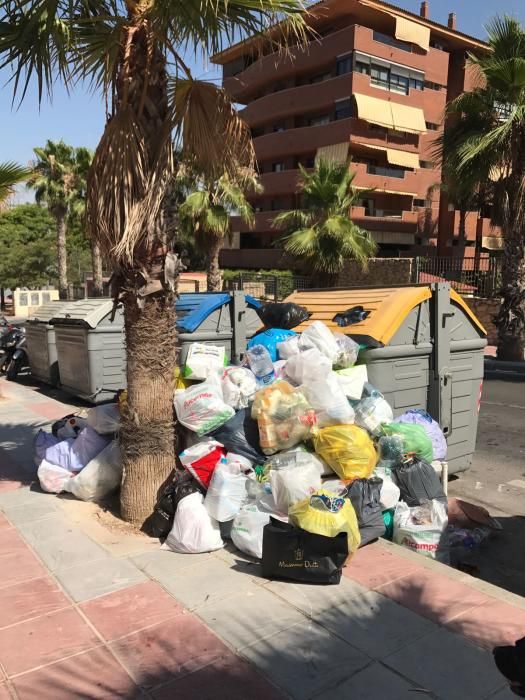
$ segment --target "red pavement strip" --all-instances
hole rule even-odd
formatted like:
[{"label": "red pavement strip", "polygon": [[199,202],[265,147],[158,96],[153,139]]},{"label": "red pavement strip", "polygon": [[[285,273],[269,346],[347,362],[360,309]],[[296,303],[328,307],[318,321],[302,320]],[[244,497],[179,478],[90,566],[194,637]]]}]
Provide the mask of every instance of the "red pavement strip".
[{"label": "red pavement strip", "polygon": [[187,611],[155,582],[148,581],[75,606],[37,560],[29,547],[4,517],[0,515],[0,700],[17,697],[21,700],[69,700],[73,697],[106,698],[143,698],[142,687],[151,690],[155,698],[177,698],[181,700],[195,698],[196,689],[200,700],[284,700],[284,696],[251,666],[231,652],[226,645],[195,616]]}]

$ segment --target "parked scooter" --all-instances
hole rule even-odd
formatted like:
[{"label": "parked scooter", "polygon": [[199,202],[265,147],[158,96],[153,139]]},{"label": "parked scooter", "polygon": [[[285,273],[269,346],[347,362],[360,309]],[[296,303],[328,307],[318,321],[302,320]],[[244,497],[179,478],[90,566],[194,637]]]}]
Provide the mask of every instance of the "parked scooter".
[{"label": "parked scooter", "polygon": [[11,381],[15,380],[21,370],[29,366],[28,358],[26,348],[26,339],[25,328],[21,327],[14,327],[0,340],[2,353],[0,371],[6,374],[6,378]]}]

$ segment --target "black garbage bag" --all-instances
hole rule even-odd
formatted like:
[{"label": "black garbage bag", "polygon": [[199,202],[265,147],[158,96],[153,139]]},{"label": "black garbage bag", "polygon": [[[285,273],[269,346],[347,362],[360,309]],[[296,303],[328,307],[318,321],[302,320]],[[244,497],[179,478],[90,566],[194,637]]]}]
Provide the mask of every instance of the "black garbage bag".
[{"label": "black garbage bag", "polygon": [[422,459],[415,457],[405,463],[397,464],[392,468],[392,479],[400,489],[401,495],[400,499],[405,502],[411,507],[418,506],[424,501],[438,500],[447,506],[448,502],[439,478],[434,468],[427,462]]},{"label": "black garbage bag", "polygon": [[359,528],[361,536],[361,547],[383,536],[386,532],[380,501],[380,497],[383,480],[377,477],[367,479],[357,479],[352,482],[348,490],[348,496],[351,501],[357,516]]},{"label": "black garbage bag", "polygon": [[204,490],[200,485],[192,476],[190,473],[185,471],[176,471],[173,480],[166,485],[159,497],[153,513],[148,517],[141,529],[150,536],[162,538],[167,537],[171,529],[178,504],[184,497],[198,491],[204,494]]},{"label": "black garbage bag", "polygon": [[346,310],[346,311],[337,313],[332,320],[334,322],[340,327],[346,327],[364,321],[369,316],[370,312],[369,310],[365,310],[363,306],[356,306]]},{"label": "black garbage bag", "polygon": [[272,579],[286,579],[306,583],[329,584],[336,584],[340,582],[342,569],[348,556],[348,535],[344,531],[333,538],[311,533],[270,517],[270,523],[264,527],[263,534],[262,563],[262,573],[264,577]]},{"label": "black garbage bag", "polygon": [[514,693],[518,696],[525,697],[525,637],[515,642],[514,646],[499,646],[494,648],[493,653],[496,665],[501,674],[509,681],[513,684],[512,688]]},{"label": "black garbage bag", "polygon": [[306,308],[290,302],[284,303],[271,302],[266,304],[258,310],[258,314],[265,326],[269,328],[292,329],[304,322],[308,320],[310,314]]},{"label": "black garbage bag", "polygon": [[228,452],[233,452],[246,458],[257,464],[265,462],[267,458],[261,451],[259,440],[259,431],[257,422],[251,418],[249,409],[241,409],[229,420],[224,424],[208,435],[223,445]]}]

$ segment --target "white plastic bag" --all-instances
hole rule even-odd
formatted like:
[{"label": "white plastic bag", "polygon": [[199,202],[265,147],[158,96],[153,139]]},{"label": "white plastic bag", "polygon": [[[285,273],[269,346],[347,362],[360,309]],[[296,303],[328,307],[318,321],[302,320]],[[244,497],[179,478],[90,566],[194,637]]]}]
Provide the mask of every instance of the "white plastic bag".
[{"label": "white plastic bag", "polygon": [[225,348],[220,345],[214,345],[198,343],[192,343],[188,350],[184,370],[184,377],[190,379],[198,379],[205,380],[224,366],[225,362]]},{"label": "white plastic bag", "polygon": [[47,449],[56,445],[60,440],[52,434],[40,429],[36,435],[34,441],[35,456],[34,457],[35,465],[38,467],[45,458],[45,454]]},{"label": "white plastic bag", "polygon": [[310,464],[292,468],[285,468],[276,470],[272,469],[269,475],[272,493],[278,512],[288,515],[288,507],[312,495],[316,491],[321,488],[321,477],[315,464]]},{"label": "white plastic bag", "polygon": [[300,336],[299,345],[300,349],[316,348],[329,359],[331,366],[335,363],[340,351],[336,339],[334,335],[324,323],[320,321],[314,321],[311,325],[306,328]]},{"label": "white plastic bag", "polygon": [[381,430],[381,425],[385,423],[391,423],[393,420],[393,412],[391,407],[383,397],[368,397],[361,400],[355,408],[355,423],[359,426],[367,430],[372,436],[378,436]]},{"label": "white plastic bag", "polygon": [[311,377],[307,378],[301,388],[307,399],[315,411],[319,428],[340,424],[350,424],[354,422],[354,411],[350,405],[343,390],[340,385],[334,372],[330,372],[327,377]]},{"label": "white plastic bag", "polygon": [[410,508],[405,502],[399,502],[396,508],[394,516],[394,528],[393,541],[397,544],[404,546],[427,557],[447,563],[449,558],[449,550],[447,544],[447,537],[448,517],[444,505],[436,500],[424,502],[421,506]]},{"label": "white plastic bag", "polygon": [[84,501],[96,501],[106,497],[119,488],[122,477],[122,465],[120,449],[117,439],[110,441],[108,446],[93,459],[87,465],[82,471],[75,476],[70,477],[65,489],[71,493],[77,498]]},{"label": "white plastic bag", "polygon": [[235,409],[247,408],[249,404],[253,399],[258,387],[255,376],[249,368],[245,367],[228,367],[222,372],[221,382],[224,402]]},{"label": "white plastic bag", "polygon": [[204,505],[202,493],[196,492],[182,498],[177,507],[172,528],[163,546],[168,548],[175,552],[186,553],[201,553],[213,551],[222,548],[224,544],[221,537],[219,523],[210,517]]},{"label": "white plastic bag", "polygon": [[299,354],[295,355],[288,359],[285,368],[286,376],[296,385],[301,385],[305,382],[307,378],[320,378],[327,377],[331,370],[331,362],[316,348],[311,348]]},{"label": "white plastic bag", "polygon": [[119,405],[116,403],[95,406],[89,410],[87,416],[87,424],[99,434],[113,434],[119,430],[120,426],[120,414]]},{"label": "white plastic bag", "polygon": [[71,477],[71,473],[66,469],[48,462],[44,459],[42,459],[37,471],[37,474],[42,490],[48,493],[60,493],[66,490],[65,486],[69,481]]},{"label": "white plastic bag", "polygon": [[200,436],[205,435],[228,421],[235,413],[234,409],[224,402],[220,386],[214,382],[205,382],[176,392],[174,398],[174,404],[177,417],[180,423]]},{"label": "white plastic bag", "polygon": [[281,452],[271,457],[265,464],[265,468],[279,470],[277,469],[301,467],[312,465],[316,467],[320,476],[334,476],[333,470],[316,454],[307,450],[305,446],[301,444],[293,448]]},{"label": "white plastic bag", "polygon": [[341,333],[333,333],[338,347],[338,354],[333,365],[340,369],[350,368],[354,365],[358,358],[359,344],[349,337]]},{"label": "white plastic bag", "polygon": [[247,493],[246,489],[247,477],[239,467],[241,463],[224,459],[218,464],[213,473],[204,502],[206,509],[210,516],[219,522],[225,522],[233,519],[247,499]]},{"label": "white plastic bag", "polygon": [[94,430],[90,426],[86,426],[78,435],[76,438],[69,438],[58,443],[46,449],[45,458],[48,462],[67,469],[72,472],[79,472],[109,444],[109,437],[100,435]]},{"label": "white plastic bag", "polygon": [[376,467],[374,474],[382,479],[383,483],[381,487],[380,499],[381,507],[383,511],[392,509],[396,507],[400,498],[400,489],[393,481],[389,473],[388,475],[385,469],[380,467]]},{"label": "white plastic bag", "polygon": [[179,456],[180,461],[184,468],[188,470],[196,480],[206,488],[209,486],[214,470],[221,460],[225,455],[225,451],[222,444],[212,439],[206,439],[188,447]]},{"label": "white plastic bag", "polygon": [[301,351],[299,344],[300,335],[290,336],[287,340],[277,344],[278,357],[282,360],[287,360],[294,355],[298,355]]},{"label": "white plastic bag", "polygon": [[57,438],[62,441],[71,438],[76,438],[82,429],[86,427],[87,423],[87,419],[76,415],[68,418],[61,419],[53,424],[53,433],[56,433]]},{"label": "white plastic bag", "polygon": [[257,558],[262,558],[263,529],[270,521],[270,513],[259,508],[257,504],[251,503],[243,506],[235,517],[231,530],[231,538],[235,546],[244,553]]},{"label": "white plastic bag", "polygon": [[335,374],[347,398],[354,400],[360,400],[362,396],[364,385],[368,380],[367,367],[366,365],[357,365],[346,369],[336,371]]}]

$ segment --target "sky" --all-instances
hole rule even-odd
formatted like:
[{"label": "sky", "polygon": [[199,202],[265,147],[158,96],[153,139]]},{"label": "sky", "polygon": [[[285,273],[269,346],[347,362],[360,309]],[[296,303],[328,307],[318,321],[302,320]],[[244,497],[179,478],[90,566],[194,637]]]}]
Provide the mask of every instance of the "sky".
[{"label": "sky", "polygon": [[[93,95],[81,87],[69,94],[60,86],[56,87],[52,104],[45,100],[39,108],[36,90],[30,90],[21,106],[12,106],[10,86],[5,84],[9,76],[4,72],[0,77],[0,125],[3,138],[0,147],[0,162],[11,160],[26,164],[33,156],[32,147],[44,145],[47,139],[57,140],[61,139],[74,146],[85,146],[95,149],[103,130],[104,120],[104,105],[100,94]],[[446,24],[449,12],[457,12],[457,30],[481,38],[485,36],[484,26],[496,13],[514,15],[525,24],[525,0],[500,0],[496,3],[492,0],[429,0],[431,20]],[[213,64],[197,64],[190,60],[195,75],[203,79],[218,79],[219,73]],[[421,0],[389,0],[390,2],[418,14]],[[17,201],[29,200],[31,195],[22,190],[17,194]]]}]

